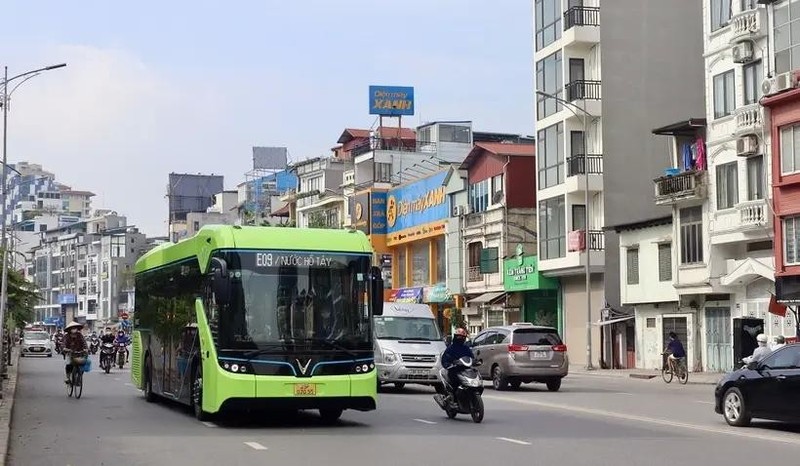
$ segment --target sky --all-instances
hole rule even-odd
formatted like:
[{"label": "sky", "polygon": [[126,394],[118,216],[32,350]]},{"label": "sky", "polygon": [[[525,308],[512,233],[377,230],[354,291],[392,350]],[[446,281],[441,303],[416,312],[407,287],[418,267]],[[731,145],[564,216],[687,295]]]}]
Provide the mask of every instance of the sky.
[{"label": "sky", "polygon": [[65,61],[68,67],[44,73],[22,84],[11,96],[8,126],[8,163],[24,161],[42,164],[59,182],[96,193],[93,207],[114,209],[150,236],[166,235],[168,172],[224,174],[226,189],[234,189],[252,167],[252,146],[287,146],[292,160],[329,155],[344,127],[369,128],[377,122],[368,112],[368,85],[414,86],[416,115],[403,120],[406,127],[437,120],[472,120],[475,130],[533,134],[532,0],[407,0],[401,1],[359,0],[139,1],[135,2],[30,0],[4,0],[4,24],[0,31],[0,65],[9,66],[9,76]]}]

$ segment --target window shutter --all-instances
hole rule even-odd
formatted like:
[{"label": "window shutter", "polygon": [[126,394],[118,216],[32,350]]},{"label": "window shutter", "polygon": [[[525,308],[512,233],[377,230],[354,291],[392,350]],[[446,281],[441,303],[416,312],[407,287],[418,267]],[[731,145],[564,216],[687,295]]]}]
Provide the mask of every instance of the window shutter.
[{"label": "window shutter", "polygon": [[498,258],[498,250],[497,246],[492,248],[485,248],[481,250],[480,267],[481,274],[496,273],[499,271]]},{"label": "window shutter", "polygon": [[639,252],[638,248],[634,249],[627,249],[626,258],[627,256],[627,283],[631,285],[638,284],[639,282]]},{"label": "window shutter", "polygon": [[672,279],[671,244],[660,244],[658,248],[659,281],[671,281]]}]

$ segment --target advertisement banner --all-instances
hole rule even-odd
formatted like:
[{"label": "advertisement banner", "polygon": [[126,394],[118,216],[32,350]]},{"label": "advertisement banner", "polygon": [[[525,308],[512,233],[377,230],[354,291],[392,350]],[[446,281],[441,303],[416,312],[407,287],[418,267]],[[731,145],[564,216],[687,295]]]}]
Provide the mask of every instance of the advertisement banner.
[{"label": "advertisement banner", "polygon": [[387,223],[387,232],[391,234],[396,232],[449,218],[449,212],[446,188],[443,184],[448,172],[442,171],[431,176],[394,189],[388,192],[386,211]]},{"label": "advertisement banner", "polygon": [[370,198],[370,193],[361,193],[353,196],[353,204],[351,210],[351,222],[354,228],[368,235],[370,234],[370,225],[369,220],[370,206],[369,202]]},{"label": "advertisement banner", "polygon": [[386,214],[387,194],[386,192],[370,192],[370,226],[371,234],[379,235],[383,235],[387,233],[387,218]]},{"label": "advertisement banner", "polygon": [[389,300],[390,302],[405,303],[421,303],[423,295],[423,287],[413,287],[411,288],[404,288],[393,290],[391,296]]},{"label": "advertisement banner", "polygon": [[373,85],[369,87],[369,113],[372,115],[391,116],[414,115],[414,87],[386,86]]},{"label": "advertisement banner", "polygon": [[558,281],[552,278],[542,276],[538,268],[538,261],[536,256],[526,256],[518,255],[516,258],[504,260],[503,275],[503,280],[504,290],[508,292],[519,291],[548,289],[553,290],[558,289]]}]

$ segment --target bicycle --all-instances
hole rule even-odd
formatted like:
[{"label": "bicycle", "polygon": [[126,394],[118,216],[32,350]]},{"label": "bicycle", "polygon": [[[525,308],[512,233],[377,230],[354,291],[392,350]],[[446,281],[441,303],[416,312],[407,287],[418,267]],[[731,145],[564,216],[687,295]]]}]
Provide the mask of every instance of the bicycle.
[{"label": "bicycle", "polygon": [[[684,385],[688,383],[688,378],[689,372],[686,366],[686,357],[678,358],[676,361],[669,358],[670,354],[665,352],[661,355],[665,358],[662,367],[661,374],[664,381],[669,384],[676,375],[679,382]],[[677,368],[675,366],[677,362]]]},{"label": "bicycle", "polygon": [[82,395],[83,383],[83,367],[86,362],[87,356],[82,353],[76,353],[74,354],[70,354],[72,369],[70,373],[70,379],[68,384],[67,382],[67,393],[68,397],[72,397],[74,393],[75,399],[80,399]]}]

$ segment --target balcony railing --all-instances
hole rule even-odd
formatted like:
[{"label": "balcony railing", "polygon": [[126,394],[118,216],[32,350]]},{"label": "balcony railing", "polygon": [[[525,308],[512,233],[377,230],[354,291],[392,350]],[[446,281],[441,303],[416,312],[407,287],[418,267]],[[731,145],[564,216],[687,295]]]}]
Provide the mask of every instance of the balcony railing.
[{"label": "balcony railing", "polygon": [[476,282],[483,281],[483,274],[481,273],[480,266],[470,266],[468,269],[468,282]]},{"label": "balcony railing", "polygon": [[602,155],[574,155],[566,159],[567,167],[567,176],[574,176],[588,173],[591,174],[603,174],[603,160]]},{"label": "balcony railing", "polygon": [[740,224],[745,227],[758,227],[765,226],[768,221],[768,217],[769,213],[767,204],[765,200],[755,200],[753,201],[747,201],[737,204],[735,208],[739,211],[740,217]]},{"label": "balcony railing", "polygon": [[766,9],[760,8],[743,11],[735,14],[731,17],[731,43],[739,42],[744,39],[751,39],[761,37],[766,35],[766,17],[765,15]]},{"label": "balcony railing", "polygon": [[367,141],[352,148],[350,154],[354,157],[376,150],[387,150],[409,152],[414,152],[437,153],[437,143],[428,141],[411,141],[405,140],[401,142],[395,139],[387,139],[385,140],[379,140]]},{"label": "balcony railing", "polygon": [[760,134],[763,126],[763,118],[760,104],[756,103],[737,108],[734,112],[735,113],[736,125],[735,131],[737,135],[750,134]]},{"label": "balcony railing", "polygon": [[589,230],[589,250],[600,251],[604,250],[604,232],[601,230]]},{"label": "balcony railing", "polygon": [[567,84],[565,88],[567,100],[571,102],[577,100],[601,100],[601,81],[595,80],[574,80]]},{"label": "balcony railing", "polygon": [[705,195],[705,171],[691,170],[675,175],[662,177],[654,179],[655,189],[655,202],[659,205],[663,205],[672,204],[680,200],[691,199],[699,199]]},{"label": "balcony railing", "polygon": [[599,26],[600,15],[600,11],[599,7],[575,6],[568,9],[564,14],[564,31],[568,30],[575,26]]}]

